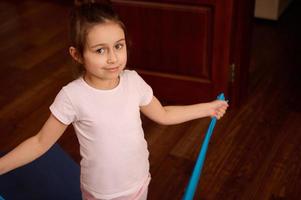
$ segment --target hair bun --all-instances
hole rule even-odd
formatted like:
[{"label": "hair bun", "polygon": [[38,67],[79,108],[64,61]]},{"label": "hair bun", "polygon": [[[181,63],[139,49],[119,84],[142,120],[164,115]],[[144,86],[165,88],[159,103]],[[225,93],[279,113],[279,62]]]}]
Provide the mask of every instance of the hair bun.
[{"label": "hair bun", "polygon": [[111,3],[110,0],[74,0],[75,7],[76,6],[81,6],[85,4],[91,4],[96,3],[105,4],[109,4]]}]

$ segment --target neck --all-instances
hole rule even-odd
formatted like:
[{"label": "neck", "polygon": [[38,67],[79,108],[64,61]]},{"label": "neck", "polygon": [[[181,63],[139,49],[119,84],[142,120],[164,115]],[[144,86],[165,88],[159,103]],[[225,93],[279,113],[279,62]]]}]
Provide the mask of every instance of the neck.
[{"label": "neck", "polygon": [[90,76],[86,74],[84,74],[83,78],[86,83],[92,87],[98,89],[104,90],[108,90],[113,89],[118,86],[120,80],[120,76],[119,76],[115,79],[101,79],[97,77]]}]

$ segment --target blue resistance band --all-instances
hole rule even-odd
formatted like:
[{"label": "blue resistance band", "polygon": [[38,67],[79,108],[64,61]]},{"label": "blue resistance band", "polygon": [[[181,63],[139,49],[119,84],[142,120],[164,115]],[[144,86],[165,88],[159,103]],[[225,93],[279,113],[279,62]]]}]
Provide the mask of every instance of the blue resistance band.
[{"label": "blue resistance band", "polygon": [[0,200],[5,200],[1,195],[0,196]]},{"label": "blue resistance band", "polygon": [[[194,195],[199,181],[202,169],[206,155],[207,150],[210,139],[217,120],[214,116],[211,120],[209,127],[207,130],[207,132],[203,143],[199,154],[192,174],[189,182],[185,192],[184,196],[182,200],[193,200]],[[222,93],[216,98],[219,100],[225,100],[224,94]]]}]

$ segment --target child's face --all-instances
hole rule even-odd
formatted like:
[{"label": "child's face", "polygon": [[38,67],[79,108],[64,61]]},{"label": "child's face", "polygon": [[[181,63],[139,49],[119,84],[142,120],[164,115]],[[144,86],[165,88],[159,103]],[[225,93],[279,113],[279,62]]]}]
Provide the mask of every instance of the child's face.
[{"label": "child's face", "polygon": [[87,42],[83,54],[83,63],[86,70],[86,75],[101,80],[113,80],[117,79],[122,70],[125,68],[127,60],[127,54],[125,36],[123,29],[116,23],[112,22],[107,22],[107,23],[95,25],[88,31],[87,38]]}]

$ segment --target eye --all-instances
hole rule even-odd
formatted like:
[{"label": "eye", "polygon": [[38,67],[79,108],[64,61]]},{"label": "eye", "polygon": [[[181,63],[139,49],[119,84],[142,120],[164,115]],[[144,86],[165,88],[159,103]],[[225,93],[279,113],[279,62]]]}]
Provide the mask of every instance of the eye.
[{"label": "eye", "polygon": [[99,54],[104,54],[105,50],[104,48],[100,48],[95,51]]},{"label": "eye", "polygon": [[118,50],[123,48],[124,46],[125,45],[120,43],[115,45],[115,49],[117,49]]}]

